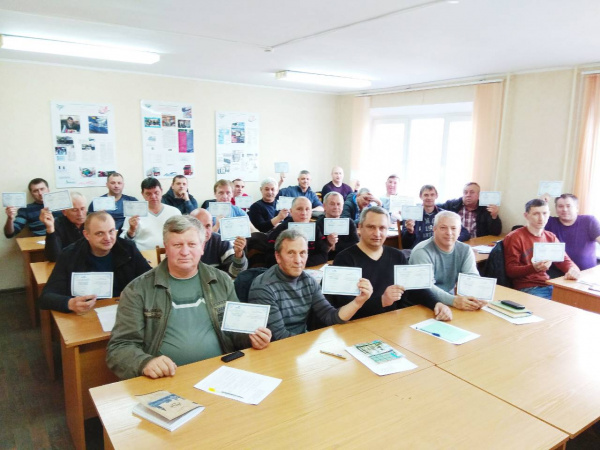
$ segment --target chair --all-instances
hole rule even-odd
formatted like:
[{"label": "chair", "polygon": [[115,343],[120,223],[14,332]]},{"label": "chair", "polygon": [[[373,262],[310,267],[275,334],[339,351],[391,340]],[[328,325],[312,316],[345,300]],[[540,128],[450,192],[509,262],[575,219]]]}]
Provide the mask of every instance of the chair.
[{"label": "chair", "polygon": [[401,250],[403,249],[402,238],[401,229],[402,231],[402,222],[399,220],[397,220],[397,224],[398,234],[397,239],[398,241],[397,248]]},{"label": "chair", "polygon": [[250,288],[255,278],[265,272],[268,269],[265,267],[256,267],[240,272],[233,282],[234,286],[238,299],[242,302],[247,302]]},{"label": "chair", "polygon": [[484,271],[483,276],[497,279],[497,284],[507,287],[512,288],[512,283],[506,274],[503,242],[499,241],[494,247],[490,253]]},{"label": "chair", "polygon": [[159,265],[163,258],[162,255],[165,255],[165,248],[157,245],[156,248],[156,255],[157,265],[158,263]]}]

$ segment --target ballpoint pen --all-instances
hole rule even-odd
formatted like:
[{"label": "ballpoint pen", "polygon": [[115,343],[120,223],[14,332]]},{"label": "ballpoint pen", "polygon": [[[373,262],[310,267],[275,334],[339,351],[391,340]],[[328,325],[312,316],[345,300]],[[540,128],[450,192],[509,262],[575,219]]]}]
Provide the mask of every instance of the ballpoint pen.
[{"label": "ballpoint pen", "polygon": [[320,350],[321,353],[336,357],[342,359],[346,359],[346,357],[340,354],[327,351],[323,350]]},{"label": "ballpoint pen", "polygon": [[420,328],[416,328],[417,330],[422,331],[429,334],[434,336],[437,337],[441,337],[441,335],[439,333],[431,332],[427,330]]}]

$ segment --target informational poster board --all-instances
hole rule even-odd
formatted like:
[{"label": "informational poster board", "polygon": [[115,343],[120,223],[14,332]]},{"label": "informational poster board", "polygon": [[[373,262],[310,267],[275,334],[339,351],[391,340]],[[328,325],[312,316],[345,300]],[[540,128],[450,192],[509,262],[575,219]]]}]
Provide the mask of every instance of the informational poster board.
[{"label": "informational poster board", "polygon": [[216,112],[216,178],[232,180],[240,178],[246,181],[259,181],[259,118],[258,114],[239,112]]},{"label": "informational poster board", "polygon": [[66,188],[100,186],[105,186],[108,175],[117,170],[115,143],[115,129],[114,110],[111,104],[96,104],[52,101],[51,106],[51,123],[55,168],[56,184],[57,188]]},{"label": "informational poster board", "polygon": [[192,105],[188,103],[165,102],[141,100],[141,117],[143,148],[143,177],[171,178],[177,175],[184,175],[189,178],[193,177],[195,172],[194,153],[194,134]]}]

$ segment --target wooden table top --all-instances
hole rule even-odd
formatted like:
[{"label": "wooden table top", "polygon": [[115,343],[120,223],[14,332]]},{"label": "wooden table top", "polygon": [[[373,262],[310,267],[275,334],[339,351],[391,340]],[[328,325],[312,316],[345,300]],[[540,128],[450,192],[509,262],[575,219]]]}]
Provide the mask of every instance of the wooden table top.
[{"label": "wooden table top", "polygon": [[[17,243],[21,251],[22,252],[26,252],[43,251],[45,247],[45,236],[31,236],[33,237],[16,238]],[[43,244],[39,244],[38,241],[43,241]]]},{"label": "wooden table top", "polygon": [[597,379],[600,368],[598,344],[600,340],[600,315],[577,309],[571,308],[575,313],[527,335],[517,333],[499,342],[440,365],[445,370],[568,433],[573,437],[600,418],[600,384]]},{"label": "wooden table top", "polygon": [[54,262],[45,261],[43,262],[38,262],[30,263],[30,265],[35,281],[38,286],[42,286],[45,285],[53,270],[56,263]]},{"label": "wooden table top", "polygon": [[[351,356],[344,360],[321,354],[320,349],[341,352],[345,346],[377,339],[376,334],[352,322],[297,336],[273,343],[265,350],[245,350],[246,356],[228,364],[233,367],[279,378],[284,381],[260,405],[252,406],[197,390],[192,386],[222,365],[218,357],[178,368],[175,377],[156,380],[141,377],[89,390],[114,447],[180,448],[197,446],[200,441],[207,448],[230,446],[242,448],[291,446],[309,448],[344,446],[361,447],[388,446],[393,439],[408,447],[445,447],[476,448],[485,441],[488,448],[527,447],[554,447],[568,439],[565,434],[439,369],[403,348],[395,346],[419,367],[411,371],[385,376],[377,376]],[[151,392],[160,389],[168,390],[207,407],[199,416],[173,433],[132,415],[131,410],[135,403],[133,395]]]},{"label": "wooden table top", "polygon": [[[481,335],[476,339],[461,345],[454,345],[413,329],[409,326],[433,317],[433,313],[430,309],[420,306],[398,310],[382,315],[373,316],[355,321],[362,326],[375,332],[391,342],[401,345],[435,364],[440,364],[481,349],[485,349],[498,342],[510,339],[513,335],[528,335],[533,334],[544,328],[550,327],[555,323],[577,313],[577,309],[518,291],[501,286],[496,286],[495,300],[510,299],[522,304],[546,320],[541,322],[525,325],[516,325],[485,311],[463,311],[452,308],[453,320],[449,323],[456,326]],[[395,320],[389,320],[388,315],[393,315]]]},{"label": "wooden table top", "polygon": [[[104,332],[96,313],[93,309],[87,313],[82,315],[71,313],[64,313],[56,311],[52,311],[52,315],[60,332],[60,334],[65,343],[66,347],[71,347],[93,342],[104,340],[108,340],[111,332]],[[111,299],[99,299],[96,303],[95,308],[117,304],[118,299],[113,298]]]},{"label": "wooden table top", "polygon": [[[548,284],[569,290],[586,294],[592,296],[600,298],[600,292],[591,290],[589,285],[581,283],[576,280],[566,280],[564,276],[546,281]],[[581,274],[580,280],[596,283],[600,286],[600,266],[595,266],[595,267],[582,271]]]}]

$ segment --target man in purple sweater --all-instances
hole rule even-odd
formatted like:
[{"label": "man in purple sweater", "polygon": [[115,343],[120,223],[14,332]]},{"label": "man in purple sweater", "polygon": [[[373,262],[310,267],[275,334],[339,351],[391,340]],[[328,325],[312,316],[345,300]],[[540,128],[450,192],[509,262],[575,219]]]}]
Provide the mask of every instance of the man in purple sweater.
[{"label": "man in purple sweater", "polygon": [[566,243],[566,252],[576,265],[582,270],[588,269],[597,265],[596,248],[596,242],[600,242],[600,223],[594,216],[588,215],[578,215],[578,198],[572,194],[563,194],[555,199],[555,206],[558,217],[550,217],[545,229],[555,234],[561,242]]}]

